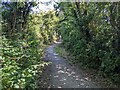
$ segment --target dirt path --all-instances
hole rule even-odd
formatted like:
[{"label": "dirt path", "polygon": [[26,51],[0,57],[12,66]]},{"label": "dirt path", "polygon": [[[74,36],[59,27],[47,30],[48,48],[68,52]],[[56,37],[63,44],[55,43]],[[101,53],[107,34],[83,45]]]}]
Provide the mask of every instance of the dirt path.
[{"label": "dirt path", "polygon": [[45,68],[45,70],[42,75],[42,78],[39,85],[41,86],[39,87],[46,88],[100,88],[100,86],[98,85],[89,78],[84,76],[84,74],[82,70],[72,66],[69,64],[68,63],[68,62],[59,56],[57,56],[59,55],[55,53],[54,48],[57,44],[54,44],[52,45],[46,49],[46,53],[45,60],[49,62],[51,62],[51,64]]}]

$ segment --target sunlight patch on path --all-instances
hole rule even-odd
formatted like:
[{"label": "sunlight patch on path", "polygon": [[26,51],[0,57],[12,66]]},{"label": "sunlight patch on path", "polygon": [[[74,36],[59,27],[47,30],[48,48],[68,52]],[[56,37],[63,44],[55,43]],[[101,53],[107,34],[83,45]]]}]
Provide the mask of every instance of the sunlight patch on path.
[{"label": "sunlight patch on path", "polygon": [[49,58],[45,58],[49,60],[46,60],[52,62],[46,69],[46,70],[43,74],[44,78],[43,82],[44,82],[44,79],[45,81],[48,76],[49,79],[47,81],[47,85],[46,82],[44,86],[44,83],[42,83],[42,87],[43,86],[47,88],[49,87],[50,88],[97,88],[101,87],[97,85],[93,82],[87,77],[85,77],[81,74],[83,73],[79,68],[80,72],[78,71],[70,65],[67,62],[67,61],[60,57],[59,56],[59,55],[54,52],[54,48],[56,44],[55,44],[51,46],[46,49],[47,56],[45,56]]}]

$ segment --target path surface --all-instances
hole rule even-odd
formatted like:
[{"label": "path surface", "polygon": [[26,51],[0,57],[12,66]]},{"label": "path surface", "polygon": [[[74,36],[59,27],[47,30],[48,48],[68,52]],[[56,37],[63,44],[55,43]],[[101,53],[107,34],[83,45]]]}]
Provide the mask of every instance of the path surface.
[{"label": "path surface", "polygon": [[46,67],[45,70],[41,76],[42,76],[42,78],[39,83],[40,87],[45,88],[100,88],[100,86],[98,85],[89,78],[84,76],[84,74],[82,70],[72,66],[65,60],[59,56],[57,56],[59,55],[55,53],[54,48],[57,44],[54,44],[52,45],[46,49],[46,53],[45,60],[49,62],[51,62],[51,64]]}]

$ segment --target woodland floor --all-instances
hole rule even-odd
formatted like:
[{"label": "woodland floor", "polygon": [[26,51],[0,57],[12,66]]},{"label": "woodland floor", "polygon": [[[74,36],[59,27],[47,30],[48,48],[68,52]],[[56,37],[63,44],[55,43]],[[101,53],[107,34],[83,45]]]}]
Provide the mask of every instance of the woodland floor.
[{"label": "woodland floor", "polygon": [[48,62],[50,62],[52,63],[47,66],[46,67],[41,76],[41,78],[39,82],[39,86],[42,88],[101,88],[106,87],[98,83],[92,78],[89,77],[88,73],[85,73],[83,69],[81,69],[74,65],[70,65],[68,62],[68,61],[61,57],[56,53],[55,54],[55,49],[56,45],[57,45],[59,44],[54,44],[50,46],[46,49],[45,53],[45,57],[44,60]]}]

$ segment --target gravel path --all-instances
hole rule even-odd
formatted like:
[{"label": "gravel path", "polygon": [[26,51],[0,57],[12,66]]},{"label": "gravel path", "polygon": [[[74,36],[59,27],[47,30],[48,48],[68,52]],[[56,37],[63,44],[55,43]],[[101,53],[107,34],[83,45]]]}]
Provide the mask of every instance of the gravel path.
[{"label": "gravel path", "polygon": [[39,83],[40,87],[43,88],[100,88],[100,86],[98,85],[93,81],[89,78],[84,76],[84,74],[82,70],[77,68],[78,67],[72,66],[65,60],[59,56],[57,56],[59,55],[55,53],[54,48],[57,44],[54,44],[52,45],[46,49],[45,54],[46,52],[45,59],[46,61],[51,62],[51,64],[47,66],[46,67],[44,71],[41,76],[42,77]]}]

